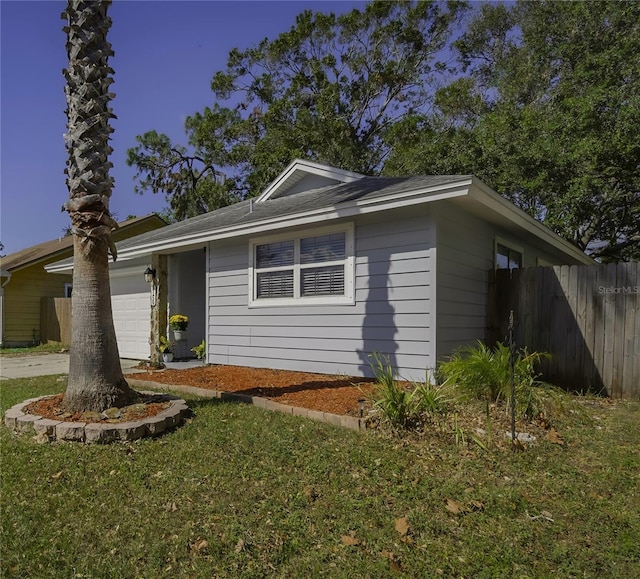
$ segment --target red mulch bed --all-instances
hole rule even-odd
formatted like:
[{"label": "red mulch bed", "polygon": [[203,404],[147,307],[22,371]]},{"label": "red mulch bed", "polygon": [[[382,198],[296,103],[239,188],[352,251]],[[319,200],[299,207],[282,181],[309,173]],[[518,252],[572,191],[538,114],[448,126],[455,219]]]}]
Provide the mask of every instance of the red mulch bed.
[{"label": "red mulch bed", "polygon": [[101,417],[99,413],[91,412],[66,412],[63,406],[63,401],[64,393],[50,397],[44,398],[31,403],[24,409],[24,413],[37,415],[48,419],[69,422],[98,423],[102,422],[107,423],[119,423],[138,420],[157,415],[169,406],[170,402],[155,402],[143,399],[140,403],[125,407],[120,410],[120,416],[116,418],[107,418]]},{"label": "red mulch bed", "polygon": [[358,399],[367,398],[373,390],[373,381],[367,378],[338,375],[328,375],[300,372],[221,365],[204,366],[181,370],[169,369],[132,374],[127,377],[173,385],[185,385],[208,389],[262,397],[293,406],[344,415],[357,415],[359,411]]}]

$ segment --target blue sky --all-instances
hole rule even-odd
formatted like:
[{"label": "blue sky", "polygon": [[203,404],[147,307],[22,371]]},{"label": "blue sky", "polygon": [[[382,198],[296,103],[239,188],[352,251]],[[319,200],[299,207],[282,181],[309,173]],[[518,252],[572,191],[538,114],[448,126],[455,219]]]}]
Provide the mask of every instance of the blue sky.
[{"label": "blue sky", "polygon": [[[147,193],[141,196],[134,193],[134,169],[126,165],[126,150],[135,144],[135,137],[151,129],[167,134],[175,141],[184,142],[183,124],[186,117],[214,103],[209,83],[215,71],[224,69],[229,51],[235,47],[242,49],[258,43],[264,37],[273,38],[293,25],[297,14],[306,9],[340,13],[365,6],[364,2],[343,0],[295,1],[134,1],[116,0],[109,11],[113,24],[108,37],[116,54],[109,63],[115,70],[112,107],[117,117],[113,122],[112,175],[115,179],[111,208],[119,219],[161,210],[165,205],[164,196]],[[63,69],[67,66],[62,14],[66,3],[59,1],[18,1],[0,0],[1,73],[0,86],[0,240],[4,245],[3,254],[9,254],[34,244],[61,236],[70,219],[60,208],[68,196],[63,173],[66,159],[63,137],[66,127]]]}]

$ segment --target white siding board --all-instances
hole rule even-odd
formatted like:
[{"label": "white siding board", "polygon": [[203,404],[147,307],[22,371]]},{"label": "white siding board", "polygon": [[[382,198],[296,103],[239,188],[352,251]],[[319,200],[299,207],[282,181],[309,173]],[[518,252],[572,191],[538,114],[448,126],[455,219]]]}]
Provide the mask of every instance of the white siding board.
[{"label": "white siding board", "polygon": [[[279,326],[267,325],[269,326],[218,326],[218,336],[248,336],[265,338],[274,337],[323,339],[335,339],[337,335],[342,339],[359,340],[363,337],[360,328],[349,326],[338,327],[330,326],[297,327],[289,325]],[[429,340],[428,328],[422,327],[413,327],[411,328],[403,328],[403,340],[424,342]]]},{"label": "white siding board", "polygon": [[389,315],[421,313],[428,313],[427,306],[431,302],[427,299],[396,300],[389,309],[389,302],[383,299],[368,299],[366,303],[357,301],[355,305],[317,305],[303,304],[289,307],[281,306],[248,308],[246,297],[243,302],[237,303],[238,296],[228,296],[228,298],[214,298],[217,303],[219,299],[221,305],[210,306],[210,316],[227,316],[238,317],[247,315],[247,309],[251,316],[257,318],[267,315],[274,315],[293,318],[307,318],[303,323],[307,324],[309,317],[322,316],[348,316],[383,315],[389,311]]},{"label": "white siding board", "polygon": [[212,289],[220,287],[224,288],[236,286],[241,287],[246,287],[248,277],[246,270],[241,273],[231,274],[226,275],[220,274],[210,275],[211,287]]},{"label": "white siding board", "polygon": [[418,272],[399,273],[390,278],[385,275],[375,275],[367,276],[363,275],[356,278],[355,283],[356,290],[375,288],[382,288],[425,287],[431,285],[431,278],[428,271],[422,271]]},{"label": "white siding board", "polygon": [[[233,324],[239,327],[265,326],[282,327],[335,327],[339,328],[350,327],[360,327],[357,322],[362,320],[362,315],[320,316],[314,319],[314,325],[307,324],[304,319],[297,315],[281,316],[271,315],[241,319],[237,316],[232,314],[226,315],[216,312],[215,315],[210,315],[209,320],[212,327],[223,328]],[[402,314],[394,316],[395,326],[399,328],[415,327],[422,328],[430,328],[431,320],[431,313],[423,313],[419,314]],[[388,315],[376,316],[371,314],[369,322],[371,327],[387,327]]]}]

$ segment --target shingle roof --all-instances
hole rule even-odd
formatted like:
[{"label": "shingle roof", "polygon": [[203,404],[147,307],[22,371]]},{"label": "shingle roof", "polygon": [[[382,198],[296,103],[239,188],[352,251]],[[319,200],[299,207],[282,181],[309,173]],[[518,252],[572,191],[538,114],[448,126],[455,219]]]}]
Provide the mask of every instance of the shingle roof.
[{"label": "shingle roof", "polygon": [[384,177],[367,177],[348,183],[333,185],[289,195],[273,197],[262,203],[257,203],[253,200],[247,200],[183,221],[172,224],[160,230],[148,232],[118,243],[118,250],[124,250],[146,244],[167,241],[172,239],[201,233],[214,232],[218,229],[267,220],[274,217],[287,216],[325,208],[336,207],[364,200],[371,200],[381,197],[391,197],[416,190],[444,185],[469,178],[469,176],[448,176]]},{"label": "shingle roof", "polygon": [[[3,272],[10,272],[19,268],[47,259],[53,258],[59,255],[63,257],[73,252],[73,236],[66,236],[53,240],[37,244],[14,253],[0,258],[0,264]],[[164,222],[162,218],[155,214],[150,214],[145,216],[133,218],[120,223],[119,227],[114,236],[116,240],[123,235],[126,235],[128,230],[146,220],[157,221],[160,228]]]}]

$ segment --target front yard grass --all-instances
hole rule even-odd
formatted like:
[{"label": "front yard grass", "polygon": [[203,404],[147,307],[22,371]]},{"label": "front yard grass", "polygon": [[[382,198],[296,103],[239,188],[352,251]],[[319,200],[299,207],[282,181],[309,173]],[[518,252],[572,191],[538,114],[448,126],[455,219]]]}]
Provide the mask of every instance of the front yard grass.
[{"label": "front yard grass", "polygon": [[48,343],[35,346],[23,347],[0,347],[0,357],[22,357],[26,355],[39,355],[45,353],[58,353],[62,351],[68,351],[68,346],[58,342],[48,342]]},{"label": "front yard grass", "polygon": [[[1,525],[1,577],[382,577],[390,575],[413,577],[640,577],[640,403],[601,403],[585,399],[555,424],[567,446],[543,440],[517,454],[497,448],[485,450],[467,437],[463,445],[454,433],[402,438],[375,432],[356,432],[240,404],[189,398],[195,414],[189,425],[158,439],[104,446],[67,443],[41,444],[0,427]],[[62,391],[65,378],[45,377],[2,381],[0,404],[3,411],[26,398]]]}]

